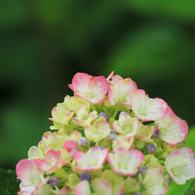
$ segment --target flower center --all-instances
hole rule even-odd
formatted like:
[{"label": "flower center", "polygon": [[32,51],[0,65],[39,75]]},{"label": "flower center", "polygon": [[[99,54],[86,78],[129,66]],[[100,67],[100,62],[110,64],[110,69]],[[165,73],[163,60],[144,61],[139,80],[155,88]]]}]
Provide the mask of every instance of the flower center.
[{"label": "flower center", "polygon": [[121,169],[126,169],[127,168],[127,164],[125,162],[121,162],[118,164],[120,170]]},{"label": "flower center", "polygon": [[152,187],[153,186],[153,182],[152,181],[148,181],[144,184],[148,187]]},{"label": "flower center", "polygon": [[97,160],[93,159],[89,161],[89,165],[92,166],[96,166],[97,164]]},{"label": "flower center", "polygon": [[118,97],[118,100],[121,102],[125,102],[126,100],[126,96],[124,94],[120,94]]},{"label": "flower center", "polygon": [[140,149],[144,148],[144,142],[142,141],[137,141],[136,146],[139,150]]},{"label": "flower center", "polygon": [[171,169],[172,173],[176,176],[178,176],[180,173],[181,172],[179,168],[176,167]]},{"label": "flower center", "polygon": [[145,107],[140,107],[138,111],[140,113],[138,114],[145,115],[146,115],[147,112]]},{"label": "flower center", "polygon": [[163,135],[167,133],[167,129],[163,127],[159,129],[160,131]]},{"label": "flower center", "polygon": [[40,179],[36,179],[34,182],[34,185],[37,186],[41,183],[41,180]]},{"label": "flower center", "polygon": [[91,99],[95,97],[95,94],[93,92],[89,92],[87,95],[88,98]]},{"label": "flower center", "polygon": [[124,130],[126,133],[132,132],[130,131],[132,130],[131,126],[126,126]]}]

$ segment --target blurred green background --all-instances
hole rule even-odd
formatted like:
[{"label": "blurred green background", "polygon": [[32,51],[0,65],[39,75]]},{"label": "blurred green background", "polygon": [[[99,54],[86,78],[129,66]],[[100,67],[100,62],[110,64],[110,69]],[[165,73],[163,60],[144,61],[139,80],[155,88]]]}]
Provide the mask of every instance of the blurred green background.
[{"label": "blurred green background", "polygon": [[138,0],[134,1],[92,0],[59,0],[55,1],[51,0],[31,1],[10,0],[1,2],[0,11],[0,91],[1,95],[0,108],[0,167],[14,169],[17,162],[23,158],[27,158],[27,151],[33,145],[37,145],[45,131],[49,130],[51,123],[48,119],[51,115],[51,110],[58,102],[62,102],[65,95],[74,95],[68,86],[76,72],[85,72],[94,76],[103,75],[107,77],[112,70],[124,78],[129,77],[135,81],[140,89],[145,89],[151,98],[159,97],[164,99],[178,116],[187,121],[190,127],[195,126],[195,88],[195,1],[186,0],[158,1],[148,1]]}]

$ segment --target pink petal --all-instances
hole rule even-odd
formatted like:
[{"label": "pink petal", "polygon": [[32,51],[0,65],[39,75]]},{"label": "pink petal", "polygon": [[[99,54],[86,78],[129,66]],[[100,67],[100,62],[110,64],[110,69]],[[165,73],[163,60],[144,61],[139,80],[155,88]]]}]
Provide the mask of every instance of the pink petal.
[{"label": "pink petal", "polygon": [[80,150],[79,149],[77,145],[74,141],[66,141],[63,146],[63,148],[64,148],[69,152],[74,149],[76,150]]},{"label": "pink petal", "polygon": [[113,70],[107,78],[107,81],[109,81],[112,77],[114,73],[114,72]]},{"label": "pink petal", "polygon": [[16,173],[18,177],[24,185],[28,186],[29,185],[34,184],[34,181],[38,179],[38,180],[42,180],[43,178],[42,174],[38,169],[37,165],[35,164],[34,160],[24,159],[20,161],[19,162],[16,166]]},{"label": "pink petal", "polygon": [[186,154],[190,159],[194,159],[194,153],[195,155],[194,151],[189,147],[187,146],[183,146],[178,149],[178,150]]},{"label": "pink petal", "polygon": [[100,156],[98,164],[99,167],[103,165],[103,164],[107,158],[108,152],[109,154],[109,150],[110,149],[106,148],[102,150],[97,146],[92,146],[94,147],[91,147],[87,153],[92,157],[90,158],[95,158],[96,154],[100,153],[99,157]]},{"label": "pink petal", "polygon": [[60,152],[60,150],[54,151],[56,150],[53,149],[49,150],[46,154],[46,160],[47,162],[52,164],[53,162],[57,161],[60,157],[61,150]]},{"label": "pink petal", "polygon": [[[194,164],[195,160],[193,156],[192,158],[192,152],[190,148],[188,147],[184,147],[175,151],[174,151],[166,158],[165,163],[166,168],[171,177],[177,184],[182,185],[186,183],[186,181],[192,178],[194,178],[195,174],[195,168]],[[174,175],[174,172],[172,172],[173,168],[179,168],[180,171],[178,175]],[[190,154],[185,152],[189,151],[190,153]]]},{"label": "pink petal", "polygon": [[92,185],[94,190],[96,194],[107,195],[111,195],[112,193],[112,188],[109,182],[103,179],[95,179],[92,181]]},{"label": "pink petal", "polygon": [[79,94],[81,91],[86,92],[89,90],[88,87],[88,85],[90,81],[93,77],[92,76],[85,73],[76,73],[73,78],[72,81],[72,87],[75,94]]},{"label": "pink petal", "polygon": [[82,121],[76,118],[72,117],[72,120],[79,125],[83,127],[85,127],[86,124]]},{"label": "pink petal", "polygon": [[[81,152],[83,151],[78,151],[74,152],[73,156],[75,160],[78,164],[78,165],[74,167],[76,169],[74,170],[85,171],[93,171],[93,170],[102,168],[102,166],[106,159],[108,154],[108,150],[107,148],[102,150],[97,146],[94,146],[89,149],[87,153]],[[95,166],[90,164],[91,159],[92,161],[95,160],[96,162]]]},{"label": "pink petal", "polygon": [[159,98],[149,98],[146,94],[144,90],[138,89],[131,95],[131,101],[130,106],[133,111],[134,111],[138,118],[144,121],[158,120],[162,118],[164,115],[167,109],[167,103],[163,100]]},{"label": "pink petal", "polygon": [[[114,86],[111,86],[110,85],[108,94],[110,102],[114,105],[118,102],[124,105],[130,105],[130,95],[137,89],[137,85],[136,84],[132,79],[128,78],[127,78],[123,80],[120,79],[115,82]],[[122,96],[123,98],[120,97]],[[122,100],[123,99],[125,100]]]},{"label": "pink petal", "polygon": [[72,84],[69,84],[68,87],[73,90]]},{"label": "pink petal", "polygon": [[76,186],[75,191],[75,195],[90,195],[91,194],[89,182],[85,180],[82,181]]},{"label": "pink petal", "polygon": [[73,155],[73,157],[77,163],[82,164],[86,163],[87,162],[86,155],[83,151],[75,151]]},{"label": "pink petal", "polygon": [[104,100],[108,90],[108,86],[109,84],[105,77],[101,76],[95,77],[93,77],[85,73],[77,73],[73,78],[72,83],[72,87],[75,95],[76,95],[84,99],[93,104],[97,104],[103,101]]},{"label": "pink petal", "polygon": [[[107,78],[107,80],[110,84],[114,85],[118,80],[123,80],[123,78],[119,75],[114,75],[114,71],[113,70]],[[111,82],[110,80],[111,78]]]},{"label": "pink petal", "polygon": [[[167,110],[164,116],[160,119],[156,121],[155,122],[156,126],[157,126],[159,131],[161,135],[161,139],[168,143],[172,145],[177,145],[177,143],[182,142],[186,137],[189,132],[188,131],[188,126],[187,122],[177,117],[170,107],[168,106]],[[162,132],[162,128],[166,129],[167,132],[165,133]]]},{"label": "pink petal", "polygon": [[[127,176],[131,176],[134,175],[137,171],[140,164],[144,159],[144,157],[143,153],[137,150],[131,150],[127,151],[126,149],[122,148],[117,148],[114,154],[110,153],[109,154],[107,160],[108,162],[112,167],[115,173]],[[119,167],[119,163],[124,163],[128,166],[124,169]]]},{"label": "pink petal", "polygon": [[[46,184],[50,177],[49,176],[47,177],[37,186],[36,187],[32,192],[31,194],[34,195],[39,195],[39,194],[38,190],[45,184]],[[49,189],[49,191],[50,191],[50,190]]]},{"label": "pink petal", "polygon": [[70,195],[71,189],[70,188],[66,188],[64,187],[60,189],[60,191],[55,195]]},{"label": "pink petal", "polygon": [[46,154],[46,159],[35,159],[35,162],[40,169],[47,172],[47,174],[48,174],[52,173],[55,169],[60,168],[62,165],[63,167],[63,162],[60,158],[61,151],[60,150],[54,151],[56,150],[53,149],[49,150]]}]

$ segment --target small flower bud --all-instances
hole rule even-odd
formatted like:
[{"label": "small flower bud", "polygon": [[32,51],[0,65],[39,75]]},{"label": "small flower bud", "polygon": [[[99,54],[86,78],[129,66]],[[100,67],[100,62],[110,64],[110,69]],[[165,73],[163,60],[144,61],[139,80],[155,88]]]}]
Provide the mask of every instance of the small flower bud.
[{"label": "small flower bud", "polygon": [[152,138],[158,138],[159,136],[159,132],[157,130],[153,133]]},{"label": "small flower bud", "polygon": [[158,159],[154,157],[152,158],[150,158],[149,162],[152,163],[158,163]]},{"label": "small flower bud", "polygon": [[59,184],[59,179],[56,177],[52,177],[49,182],[52,187],[58,186]]},{"label": "small flower bud", "polygon": [[157,143],[155,142],[151,143],[156,147],[157,147]]},{"label": "small flower bud", "polygon": [[71,140],[74,142],[77,144],[77,141],[75,140]]},{"label": "small flower bud", "polygon": [[142,193],[140,192],[135,192],[134,195],[142,195]]},{"label": "small flower bud", "polygon": [[102,151],[104,148],[105,147],[99,146],[98,146]]},{"label": "small flower bud", "polygon": [[90,180],[90,176],[86,171],[84,174],[83,172],[80,176],[80,180],[85,180],[89,181]]},{"label": "small flower bud", "polygon": [[156,147],[156,151],[154,152],[159,153],[160,153],[164,152],[164,148],[163,150],[162,147]]},{"label": "small flower bud", "polygon": [[109,138],[110,141],[113,141],[116,137],[117,135],[113,133],[110,133]]},{"label": "small flower bud", "polygon": [[67,109],[71,112],[74,112],[69,108]]},{"label": "small flower bud", "polygon": [[168,152],[164,152],[163,154],[162,152],[162,156],[165,160],[169,154]]},{"label": "small flower bud", "polygon": [[88,143],[88,140],[85,138],[83,137],[79,139],[78,145],[82,147],[86,147]]},{"label": "small flower bud", "polygon": [[119,119],[122,114],[129,115],[129,113],[122,111],[119,115]]},{"label": "small flower bud", "polygon": [[147,153],[151,153],[151,154],[155,152],[156,150],[155,146],[152,144],[148,144],[150,145],[147,145],[146,149]]},{"label": "small flower bud", "polygon": [[169,184],[170,184],[172,180],[170,176],[168,174],[164,176],[165,181]]},{"label": "small flower bud", "polygon": [[106,119],[107,123],[109,119],[109,118],[107,114],[103,112],[101,112],[98,117],[98,118],[102,116]]},{"label": "small flower bud", "polygon": [[163,152],[159,157],[158,155],[158,159],[163,160],[165,160],[169,154],[168,152]]},{"label": "small flower bud", "polygon": [[114,133],[116,132],[112,129],[111,128],[110,133]]},{"label": "small flower bud", "polygon": [[117,151],[116,150],[120,147],[116,147],[113,149],[113,153]]},{"label": "small flower bud", "polygon": [[141,174],[144,174],[146,171],[147,170],[145,165],[141,165],[143,166],[140,166],[139,171]]},{"label": "small flower bud", "polygon": [[135,173],[135,174],[130,177],[132,178],[136,178],[137,177],[137,173]]},{"label": "small flower bud", "polygon": [[136,143],[136,147],[137,149],[141,149],[144,148],[144,142],[142,141],[137,141]]},{"label": "small flower bud", "polygon": [[74,149],[70,151],[70,156],[73,158],[74,151],[75,152],[79,150]]}]

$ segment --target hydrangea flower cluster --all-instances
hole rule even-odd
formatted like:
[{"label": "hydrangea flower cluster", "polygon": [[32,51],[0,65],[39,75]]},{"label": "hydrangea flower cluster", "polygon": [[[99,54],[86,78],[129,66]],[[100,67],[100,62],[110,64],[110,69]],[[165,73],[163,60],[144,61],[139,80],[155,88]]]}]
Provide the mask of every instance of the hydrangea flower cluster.
[{"label": "hydrangea flower cluster", "polygon": [[138,89],[136,83],[130,78],[123,79],[120,75],[114,75],[113,71],[107,78],[100,76],[95,77],[84,73],[79,73],[75,74],[69,87],[73,90],[74,96],[71,97],[67,95],[62,103],[58,103],[52,110],[52,118],[53,124],[50,128],[52,131],[45,132],[38,146],[32,146],[28,152],[28,159],[24,159],[19,162],[16,167],[17,176],[21,181],[19,195],[127,195],[165,195],[169,189],[169,185],[172,180],[177,184],[182,185],[188,180],[195,177],[195,162],[194,153],[191,148],[187,147],[181,146],[188,133],[188,124],[177,116],[163,99],[157,98],[150,98],[143,89]]}]

